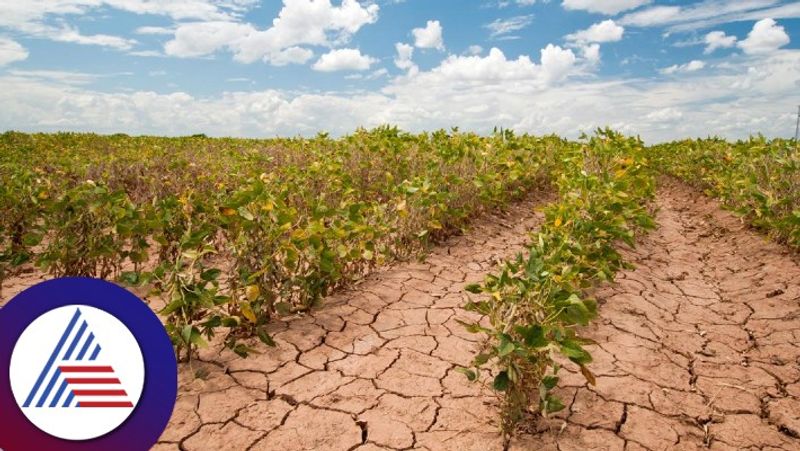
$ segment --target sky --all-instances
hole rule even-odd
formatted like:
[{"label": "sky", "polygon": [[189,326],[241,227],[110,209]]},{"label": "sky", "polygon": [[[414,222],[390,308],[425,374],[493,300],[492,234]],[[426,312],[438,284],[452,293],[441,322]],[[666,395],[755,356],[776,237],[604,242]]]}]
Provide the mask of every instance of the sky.
[{"label": "sky", "polygon": [[573,137],[605,125],[653,143],[688,137],[720,136],[736,140],[758,132],[770,137],[793,136],[800,97],[800,1],[772,0],[85,0],[0,0],[0,131],[84,131],[104,133],[262,137],[350,133],[357,128],[391,124],[413,132],[453,127],[485,134],[500,126],[530,133]]}]

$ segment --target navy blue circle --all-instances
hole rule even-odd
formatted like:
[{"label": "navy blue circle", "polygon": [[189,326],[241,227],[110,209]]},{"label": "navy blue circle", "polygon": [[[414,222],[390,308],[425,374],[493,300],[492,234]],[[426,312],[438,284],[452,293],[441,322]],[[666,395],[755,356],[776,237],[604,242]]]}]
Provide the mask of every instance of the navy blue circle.
[{"label": "navy blue circle", "polygon": [[177,394],[177,363],[172,344],[162,324],[150,307],[129,291],[112,283],[97,279],[75,277],[56,279],[40,283],[21,292],[0,310],[0,368],[8,368],[15,344],[27,326],[44,313],[66,305],[86,305],[100,309],[114,316],[126,326],[138,342],[144,359],[145,375],[143,391],[139,401],[132,413],[118,428],[98,438],[82,441],[70,441],[51,436],[40,430],[28,420],[16,402],[11,389],[8,370],[0,371],[0,410],[2,417],[0,424],[0,449],[7,451],[32,450],[57,450],[138,451],[150,449],[164,431],[172,414]]}]

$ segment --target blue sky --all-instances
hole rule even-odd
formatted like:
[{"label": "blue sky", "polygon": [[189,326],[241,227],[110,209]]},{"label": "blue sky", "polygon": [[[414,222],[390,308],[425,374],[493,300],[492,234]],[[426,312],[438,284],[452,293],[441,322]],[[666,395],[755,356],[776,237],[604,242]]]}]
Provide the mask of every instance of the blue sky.
[{"label": "blue sky", "polygon": [[716,135],[737,138],[759,132],[773,137],[793,134],[796,108],[800,101],[800,2],[781,0],[481,0],[159,0],[19,0],[0,5],[0,130],[50,131],[63,130],[175,135],[201,133],[218,136],[264,136],[309,135],[321,131],[347,133],[358,127],[391,123],[413,131],[456,127],[486,133],[497,125],[534,133],[557,133],[572,137],[598,126],[608,125],[652,142],[685,137]]}]

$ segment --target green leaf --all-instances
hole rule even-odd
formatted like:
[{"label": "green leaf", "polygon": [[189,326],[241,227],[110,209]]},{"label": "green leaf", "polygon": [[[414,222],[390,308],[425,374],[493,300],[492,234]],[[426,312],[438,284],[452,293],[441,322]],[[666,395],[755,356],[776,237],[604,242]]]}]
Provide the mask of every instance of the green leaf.
[{"label": "green leaf", "polygon": [[580,365],[588,364],[592,361],[591,355],[586,351],[574,340],[564,340],[561,344],[560,351],[572,361]]},{"label": "green leaf", "polygon": [[498,391],[507,391],[509,384],[509,380],[508,373],[504,370],[499,373],[495,378],[493,384],[493,388]]},{"label": "green leaf", "polygon": [[562,410],[566,407],[561,400],[557,397],[550,395],[549,394],[544,403],[544,409],[543,409],[546,414],[554,413]]},{"label": "green leaf", "polygon": [[277,346],[276,345],[275,341],[272,339],[263,327],[259,327],[257,331],[258,336],[261,342],[268,346],[273,347]]},{"label": "green leaf", "polygon": [[479,366],[483,365],[488,362],[492,355],[488,354],[482,353],[476,356],[473,361],[473,365],[475,366]]},{"label": "green leaf", "polygon": [[131,286],[138,285],[140,281],[140,273],[133,271],[125,271],[120,274],[119,280],[124,283]]},{"label": "green leaf", "polygon": [[477,284],[470,284],[465,287],[466,291],[471,293],[478,294],[482,292],[482,288],[481,285]]},{"label": "green leaf", "polygon": [[500,343],[497,347],[497,351],[498,357],[503,357],[511,353],[516,349],[515,344],[511,341],[507,335],[503,335]]},{"label": "green leaf", "polygon": [[201,279],[205,280],[206,281],[213,281],[217,279],[222,272],[220,269],[215,268],[211,268],[206,270],[201,273]]},{"label": "green leaf", "polygon": [[559,377],[555,376],[545,376],[544,378],[543,376],[541,383],[545,388],[548,391],[553,389],[557,384],[559,380]]},{"label": "green leaf", "polygon": [[544,329],[542,326],[537,324],[538,325],[524,326],[517,326],[515,330],[518,334],[522,336],[525,344],[530,347],[539,348],[546,347],[549,343],[545,336]]},{"label": "green leaf", "polygon": [[465,375],[469,381],[473,381],[477,380],[477,373],[474,371],[470,369],[462,367],[457,367],[456,370],[457,371]]}]

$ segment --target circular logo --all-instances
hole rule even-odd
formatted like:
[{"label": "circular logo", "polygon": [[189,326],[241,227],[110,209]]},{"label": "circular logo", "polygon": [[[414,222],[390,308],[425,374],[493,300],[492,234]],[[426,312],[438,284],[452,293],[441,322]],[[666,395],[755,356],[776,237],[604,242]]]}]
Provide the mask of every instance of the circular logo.
[{"label": "circular logo", "polygon": [[134,337],[124,324],[111,315],[99,309],[84,305],[69,305],[52,310],[40,316],[27,327],[18,340],[12,354],[9,370],[11,388],[17,403],[27,418],[41,430],[56,437],[71,440],[84,440],[99,437],[115,429],[129,417],[139,401],[144,383],[144,363],[140,348]]},{"label": "circular logo", "polygon": [[177,394],[177,367],[171,343],[160,321],[148,306],[127,290],[105,281],[83,278],[64,278],[41,283],[22,292],[0,310],[0,367],[9,369],[0,373],[0,411],[4,413],[0,426],[0,448],[9,451],[34,449],[79,450],[93,449],[144,450],[154,445],[169,421]]}]

